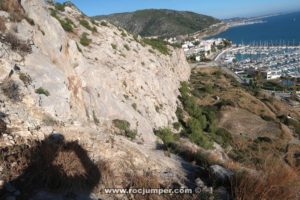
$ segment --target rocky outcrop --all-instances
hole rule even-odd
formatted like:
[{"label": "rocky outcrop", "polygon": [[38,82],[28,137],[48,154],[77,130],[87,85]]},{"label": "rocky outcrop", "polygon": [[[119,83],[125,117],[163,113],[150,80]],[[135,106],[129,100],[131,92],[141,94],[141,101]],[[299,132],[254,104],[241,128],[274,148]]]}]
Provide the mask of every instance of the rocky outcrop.
[{"label": "rocky outcrop", "polygon": [[[18,23],[7,23],[8,29],[20,39],[31,43],[32,53],[25,55],[21,55],[15,52],[10,52],[9,48],[5,47],[9,53],[5,53],[1,60],[1,83],[5,80],[14,65],[18,65],[20,70],[14,73],[11,78],[18,82],[20,76],[28,75],[32,83],[23,90],[26,100],[25,104],[30,107],[35,106],[58,121],[83,126],[94,126],[110,128],[112,119],[124,119],[130,122],[131,126],[140,133],[142,140],[154,143],[156,139],[152,132],[153,128],[170,125],[176,120],[176,114],[178,89],[180,81],[188,79],[190,71],[183,52],[172,48],[172,56],[167,56],[156,51],[148,50],[152,48],[145,45],[128,33],[109,24],[105,26],[99,24],[95,25],[71,4],[62,12],[58,12],[58,18],[71,20],[74,27],[73,32],[66,32],[62,27],[58,19],[50,15],[49,9],[55,9],[52,5],[48,5],[42,0],[22,0],[21,3],[27,17],[34,20],[34,25],[29,24],[25,19]],[[80,40],[83,33],[88,33],[88,37],[91,41],[90,45],[86,47],[80,44]],[[91,26],[95,27],[96,31],[89,30],[80,24],[80,20],[86,20]],[[36,89],[44,89],[50,95],[36,94]],[[19,83],[24,87],[25,83]]]}]

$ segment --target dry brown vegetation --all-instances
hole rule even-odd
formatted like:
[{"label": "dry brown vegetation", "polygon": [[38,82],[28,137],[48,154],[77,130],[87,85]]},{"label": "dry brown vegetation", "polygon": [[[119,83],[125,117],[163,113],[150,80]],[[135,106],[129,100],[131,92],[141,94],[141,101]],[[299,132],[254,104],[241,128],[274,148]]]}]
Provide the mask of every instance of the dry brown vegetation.
[{"label": "dry brown vegetation", "polygon": [[[179,184],[173,183],[173,187],[172,188],[172,183],[168,183],[168,185],[162,184],[159,176],[155,175],[150,172],[144,172],[144,173],[140,175],[136,173],[132,174],[128,174],[124,177],[127,183],[127,184],[123,187],[128,189],[130,188],[134,188],[157,189],[180,188]],[[144,194],[146,195],[139,194],[135,194],[131,197],[136,200],[141,200],[139,199],[146,200],[194,200],[201,199],[199,195],[195,194],[171,194],[173,195],[167,194]]]},{"label": "dry brown vegetation", "polygon": [[[194,90],[193,95],[197,97],[198,104],[205,106],[212,106],[216,109],[218,118],[217,125],[225,129],[230,132],[233,138],[230,144],[231,148],[227,153],[231,161],[220,164],[237,172],[232,182],[232,195],[238,200],[254,200],[258,199],[271,200],[294,200],[299,199],[300,186],[299,159],[300,146],[292,141],[297,141],[297,120],[300,113],[286,102],[277,99],[271,96],[239,84],[232,77],[216,68],[194,69],[191,78],[191,86]],[[215,163],[219,163],[217,159],[213,159]],[[286,117],[290,115],[293,119]],[[239,173],[242,169],[243,173]]]},{"label": "dry brown vegetation", "polygon": [[21,94],[19,85],[14,81],[12,80],[7,80],[0,84],[0,86],[5,96],[6,96],[11,100],[16,102],[17,101],[21,101],[23,95]]},{"label": "dry brown vegetation", "polygon": [[[235,81],[232,77],[216,68],[207,68],[203,69],[195,69],[192,74],[191,79],[191,85],[194,90],[193,93],[197,97],[199,105],[208,106],[212,105],[217,108],[218,126],[224,128],[232,134],[233,138],[231,146],[234,148],[229,153],[229,157],[247,167],[256,167],[262,164],[267,156],[271,155],[277,158],[283,158],[287,152],[287,146],[290,140],[294,138],[293,134],[296,127],[292,126],[296,123],[288,123],[285,117],[289,115],[295,118],[299,118],[299,113],[285,102],[259,92],[255,93],[246,87],[241,85]],[[293,157],[290,161],[291,162],[297,158]]]},{"label": "dry brown vegetation", "polygon": [[5,35],[4,40],[5,43],[9,44],[12,50],[26,53],[31,53],[32,49],[30,45],[29,43],[28,45],[28,42],[23,41],[18,38],[17,36],[12,33],[9,33]]},{"label": "dry brown vegetation", "polygon": [[[98,166],[92,162],[84,149],[76,142],[66,142],[63,140],[58,140],[55,138],[48,138],[41,142],[33,142],[29,145],[17,145],[0,149],[0,162],[4,172],[3,178],[7,182],[9,182],[21,191],[21,195],[20,199],[26,199],[32,195],[32,191],[39,189],[45,189],[57,192],[76,191],[91,192],[99,182],[101,177],[101,173]],[[0,190],[0,199],[6,192]]]},{"label": "dry brown vegetation", "polygon": [[7,28],[5,24],[5,20],[3,16],[2,18],[0,15],[0,32],[5,32]]},{"label": "dry brown vegetation", "polygon": [[25,14],[23,7],[21,5],[19,0],[1,0],[0,3],[0,10],[3,10],[11,14],[10,15],[10,16],[13,21],[20,21],[24,18]]},{"label": "dry brown vegetation", "polygon": [[[76,142],[66,142],[62,140],[54,138],[48,138],[41,142],[31,142],[27,145],[17,145],[9,147],[0,148],[0,165],[3,169],[2,177],[5,181],[10,183],[18,189],[22,193],[17,199],[26,200],[34,193],[31,192],[41,189],[45,189],[54,192],[65,194],[65,192],[92,192],[104,194],[102,188],[120,188],[120,186],[127,189],[134,188],[156,189],[161,188],[173,188],[171,183],[161,183],[161,177],[148,172],[141,174],[134,170],[132,173],[125,173],[122,175],[116,176],[112,170],[112,166],[109,162],[101,160],[94,164],[88,156],[86,151]],[[148,194],[144,195],[134,194],[133,195],[125,194],[129,199],[158,200],[193,200],[199,199],[199,196],[190,194],[186,195],[166,195]],[[0,200],[6,195],[5,190],[0,190]],[[180,186],[177,184],[176,189]],[[118,182],[120,180],[123,182]]]},{"label": "dry brown vegetation", "polygon": [[259,174],[254,174],[243,172],[239,173],[232,181],[232,189],[233,195],[236,200],[255,200],[259,199],[272,200],[295,200],[299,199],[300,191],[300,183],[299,170],[293,169],[279,161],[276,161],[271,159],[271,160],[266,161],[265,165],[262,170]]}]

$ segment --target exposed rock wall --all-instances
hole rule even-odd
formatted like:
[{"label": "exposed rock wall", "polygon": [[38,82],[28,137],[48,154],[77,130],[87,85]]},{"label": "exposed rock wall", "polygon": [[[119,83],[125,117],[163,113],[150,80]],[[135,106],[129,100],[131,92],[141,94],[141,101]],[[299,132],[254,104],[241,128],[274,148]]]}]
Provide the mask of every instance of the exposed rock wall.
[{"label": "exposed rock wall", "polygon": [[[62,123],[80,126],[100,127],[109,128],[113,119],[123,119],[129,121],[132,128],[136,128],[145,142],[154,143],[156,139],[152,132],[153,128],[170,125],[177,120],[175,113],[177,106],[178,89],[180,82],[188,79],[190,70],[182,51],[170,47],[172,55],[164,55],[157,51],[148,51],[152,47],[144,45],[131,35],[109,23],[108,26],[95,25],[73,6],[66,7],[64,12],[59,12],[59,17],[63,19],[68,18],[74,23],[74,29],[72,33],[67,33],[62,27],[59,21],[50,15],[49,8],[54,8],[40,0],[22,0],[21,3],[27,16],[34,20],[34,25],[30,25],[25,19],[18,23],[7,23],[8,31],[13,32],[19,38],[32,44],[32,53],[23,55],[12,52],[6,47],[9,52],[0,58],[1,66],[0,82],[6,80],[12,68],[16,65],[20,67],[20,72],[16,71],[11,78],[22,84],[17,74],[24,73],[30,76],[32,83],[26,88],[23,83],[22,91],[25,96],[21,103],[30,110],[34,108]],[[80,38],[83,32],[89,33],[88,37],[93,42],[87,47],[80,45]],[[96,27],[97,32],[93,32],[80,25],[80,19],[86,19],[90,25]],[[49,96],[42,95],[35,92],[39,87],[49,91]],[[116,48],[111,47],[116,44]],[[5,16],[4,11],[1,15]]]}]

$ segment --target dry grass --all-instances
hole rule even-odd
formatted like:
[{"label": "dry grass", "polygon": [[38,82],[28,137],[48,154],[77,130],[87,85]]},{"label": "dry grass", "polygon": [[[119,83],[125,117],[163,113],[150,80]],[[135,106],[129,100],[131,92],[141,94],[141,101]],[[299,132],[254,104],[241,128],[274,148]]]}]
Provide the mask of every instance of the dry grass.
[{"label": "dry grass", "polygon": [[21,21],[24,17],[25,13],[23,7],[21,5],[19,0],[1,0],[0,3],[0,10],[3,10],[11,14],[10,15],[10,16],[13,21]]},{"label": "dry grass", "polygon": [[[135,173],[136,174],[127,174],[127,178],[126,178],[128,182],[125,186],[125,188],[137,188],[135,189],[142,188],[161,188],[161,186],[158,177],[153,175],[152,173],[144,173],[143,175],[139,175]],[[134,194],[134,199],[154,200],[162,200],[163,198],[162,196],[150,194],[143,195],[141,194]]]},{"label": "dry grass", "polygon": [[4,42],[10,45],[12,50],[21,52],[30,53],[31,53],[32,49],[30,45],[26,42],[21,40],[15,35],[11,33],[9,33],[5,36],[4,41]]},{"label": "dry grass", "polygon": [[[154,175],[150,172],[144,172],[144,174],[140,175],[139,176],[136,172],[135,174],[127,175],[125,179],[130,182],[123,188],[128,188],[126,189],[132,188],[141,189],[139,188],[152,189],[165,189],[172,188],[172,187],[164,185],[165,184],[160,183],[160,177]],[[139,199],[146,200],[192,200],[203,199],[199,197],[201,196],[200,195],[192,194],[172,194],[174,195],[166,194],[160,194],[162,195],[156,194],[144,194],[146,195],[138,194],[134,194],[131,196],[127,196],[135,200],[141,200]],[[172,189],[179,188],[177,187],[176,187]]]},{"label": "dry grass", "polygon": [[286,165],[280,161],[270,160],[266,161],[265,165],[262,170],[261,174],[239,173],[232,181],[232,189],[233,195],[236,200],[255,200],[259,199],[268,200],[295,200],[299,199],[300,185],[300,181],[299,172],[297,175],[297,170],[295,170]]},{"label": "dry grass", "polygon": [[98,161],[97,165],[101,173],[101,186],[105,186],[105,188],[115,188],[117,183],[116,182],[116,178],[117,178],[112,169],[111,163],[107,161],[99,160],[101,161]]},{"label": "dry grass", "polygon": [[7,28],[5,24],[5,19],[4,18],[0,16],[0,32],[5,32]]},{"label": "dry grass", "polygon": [[[66,142],[63,140],[59,140],[47,138],[47,139],[41,142],[34,142],[30,148],[27,146],[16,146],[0,150],[1,155],[0,160],[5,172],[5,181],[9,182],[21,191],[20,199],[24,200],[31,196],[34,190],[43,189],[49,190],[55,192],[80,192],[80,191],[89,193],[97,186],[101,178],[101,173],[98,166],[91,161],[86,151],[76,142]],[[12,163],[19,163],[17,164],[12,167]],[[1,198],[1,190],[0,192],[0,200]]]},{"label": "dry grass", "polygon": [[12,80],[8,80],[4,82],[0,85],[0,86],[5,96],[6,96],[11,100],[15,102],[20,101],[21,101],[23,96],[22,96],[19,85],[14,81]]}]

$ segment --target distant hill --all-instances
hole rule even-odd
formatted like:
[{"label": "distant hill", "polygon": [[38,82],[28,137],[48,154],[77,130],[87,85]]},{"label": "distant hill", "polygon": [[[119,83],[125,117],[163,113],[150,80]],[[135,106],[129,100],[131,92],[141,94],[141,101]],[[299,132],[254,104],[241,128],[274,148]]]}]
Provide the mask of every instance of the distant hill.
[{"label": "distant hill", "polygon": [[162,36],[167,37],[187,34],[196,32],[221,21],[212,17],[191,12],[183,11],[178,11],[162,9],[149,9],[147,10],[141,10],[129,13],[121,13],[104,16],[96,16],[93,18],[100,20],[104,19],[107,20],[115,25],[120,26],[132,33],[139,34],[143,36]]}]

